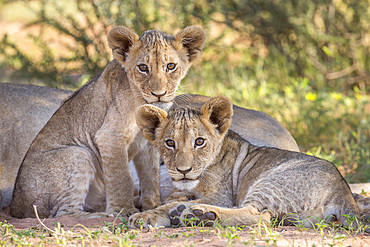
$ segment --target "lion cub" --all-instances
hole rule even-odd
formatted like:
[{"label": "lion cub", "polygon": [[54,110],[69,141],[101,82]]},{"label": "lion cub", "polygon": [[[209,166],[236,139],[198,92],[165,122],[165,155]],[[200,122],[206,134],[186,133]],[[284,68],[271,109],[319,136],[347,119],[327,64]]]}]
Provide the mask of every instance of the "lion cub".
[{"label": "lion cub", "polygon": [[[198,58],[204,45],[205,32],[199,27],[192,26],[184,29],[174,36],[156,30],[146,31],[140,38],[136,33],[125,27],[113,27],[108,34],[108,43],[113,52],[115,60],[109,63],[98,79],[90,81],[65,101],[35,138],[24,158],[17,176],[11,207],[11,215],[20,218],[35,217],[33,205],[37,206],[40,217],[57,217],[68,214],[77,217],[98,217],[102,215],[122,212],[124,216],[139,211],[133,206],[134,185],[129,170],[129,160],[134,156],[127,149],[139,130],[135,124],[134,112],[139,106],[149,103],[167,109],[171,105],[180,82],[187,72],[194,60]],[[158,179],[158,188],[148,185],[154,193],[143,193],[153,200],[146,200],[150,205],[143,205],[144,208],[152,208],[160,204]],[[158,164],[143,164],[149,167]]]},{"label": "lion cub", "polygon": [[[178,189],[194,193],[198,199],[190,202],[173,202],[143,213],[139,213],[130,217],[130,224],[135,226],[140,218],[144,219],[144,226],[171,226],[170,216],[184,218],[189,214],[197,216],[201,220],[220,220],[221,225],[249,225],[257,223],[261,219],[269,222],[272,217],[280,219],[290,213],[294,213],[288,218],[291,222],[300,219],[307,225],[312,224],[316,217],[330,221],[338,221],[346,225],[346,219],[343,215],[356,215],[360,212],[348,185],[335,166],[327,161],[300,153],[268,147],[258,147],[251,144],[229,129],[233,113],[232,103],[228,98],[220,96],[211,99],[204,104],[200,110],[189,108],[176,108],[168,113],[154,106],[148,105],[141,106],[136,112],[136,121],[144,136],[158,149],[164,160],[174,185]],[[180,223],[176,218],[172,218],[172,224]]]}]

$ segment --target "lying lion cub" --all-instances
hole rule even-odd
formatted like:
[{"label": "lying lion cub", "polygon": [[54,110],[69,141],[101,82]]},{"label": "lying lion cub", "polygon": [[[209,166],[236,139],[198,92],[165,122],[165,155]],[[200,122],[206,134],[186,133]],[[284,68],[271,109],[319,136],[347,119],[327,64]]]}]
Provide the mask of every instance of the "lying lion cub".
[{"label": "lying lion cub", "polygon": [[[136,214],[130,217],[129,221],[131,225],[137,225],[139,219],[144,219],[144,227],[153,226],[171,226],[171,217],[179,216],[183,220],[188,214],[198,216],[200,220],[220,220],[221,225],[249,225],[257,223],[260,219],[268,221],[273,217],[280,219],[290,213],[294,213],[289,219],[293,221],[299,219],[303,221],[305,225],[309,225],[316,221],[314,217],[347,224],[347,220],[343,215],[359,215],[358,207],[348,185],[335,166],[327,161],[300,153],[268,147],[258,147],[251,144],[229,129],[233,113],[232,102],[225,97],[220,96],[210,99],[198,110],[190,108],[176,108],[168,113],[154,106],[148,105],[141,106],[136,112],[136,121],[143,134],[159,151],[165,162],[174,185],[178,189],[194,193],[198,199],[190,202],[172,202],[146,212]],[[176,218],[172,218],[172,224],[180,223]]]},{"label": "lying lion cub", "polygon": [[[35,217],[33,205],[37,206],[40,217],[58,217],[66,214],[76,217],[98,217],[102,215],[122,212],[124,216],[139,211],[133,206],[134,185],[129,170],[129,160],[128,147],[139,131],[135,123],[134,112],[141,105],[151,103],[166,109],[171,105],[180,82],[187,72],[194,60],[198,58],[204,45],[205,32],[199,27],[192,26],[184,29],[174,36],[157,30],[147,31],[140,38],[136,33],[125,27],[113,27],[108,34],[108,43],[113,52],[115,60],[109,63],[97,80],[90,81],[65,101],[39,133],[31,145],[22,163],[17,176],[11,206],[11,215],[20,218]],[[151,208],[157,205],[144,205],[144,207]]]}]

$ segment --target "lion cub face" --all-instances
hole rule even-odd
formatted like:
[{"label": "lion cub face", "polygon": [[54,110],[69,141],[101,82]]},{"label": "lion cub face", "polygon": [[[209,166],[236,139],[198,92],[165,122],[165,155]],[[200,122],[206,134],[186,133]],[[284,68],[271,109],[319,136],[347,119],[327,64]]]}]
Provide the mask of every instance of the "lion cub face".
[{"label": "lion cub face", "polygon": [[168,103],[173,101],[177,89],[181,80],[186,74],[191,65],[201,54],[205,39],[205,33],[201,28],[194,26],[187,27],[174,36],[165,33],[157,30],[147,31],[140,37],[134,32],[125,27],[118,26],[111,29],[108,35],[108,42],[113,51],[114,58],[121,62],[127,73],[129,79],[141,93],[146,102],[161,105],[161,103]]},{"label": "lion cub face", "polygon": [[168,114],[164,111],[154,106],[149,105],[145,105],[139,108],[136,112],[136,121],[144,136],[158,149],[168,168],[169,174],[173,180],[175,187],[182,190],[191,190],[196,187],[204,172],[207,172],[207,168],[212,162],[214,158],[219,152],[224,135],[231,124],[231,118],[233,113],[231,100],[220,96],[211,99],[204,104],[199,111],[191,108],[180,108],[172,110]]}]

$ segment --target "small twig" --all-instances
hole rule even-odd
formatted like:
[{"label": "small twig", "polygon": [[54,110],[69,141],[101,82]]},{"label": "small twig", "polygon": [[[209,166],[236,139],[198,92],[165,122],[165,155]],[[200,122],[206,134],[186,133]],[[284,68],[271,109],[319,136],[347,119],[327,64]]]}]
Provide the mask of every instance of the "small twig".
[{"label": "small twig", "polygon": [[358,66],[357,63],[355,63],[350,66],[346,68],[339,71],[328,73],[325,75],[328,80],[332,80],[347,76],[348,75],[357,70],[358,70]]},{"label": "small twig", "polygon": [[51,232],[58,235],[63,235],[47,227],[40,219],[38,215],[37,209],[36,205],[33,205],[34,210],[36,217],[38,221],[44,228],[50,232]]}]

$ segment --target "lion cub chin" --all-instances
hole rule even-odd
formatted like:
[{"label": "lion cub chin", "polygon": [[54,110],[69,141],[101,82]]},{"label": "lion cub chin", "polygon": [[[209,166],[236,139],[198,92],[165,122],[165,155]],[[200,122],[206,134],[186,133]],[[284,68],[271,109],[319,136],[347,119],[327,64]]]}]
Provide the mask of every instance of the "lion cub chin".
[{"label": "lion cub chin", "polygon": [[327,161],[300,153],[268,147],[258,147],[251,144],[229,129],[233,113],[232,102],[228,99],[221,96],[210,99],[199,110],[190,108],[175,108],[167,113],[160,109],[150,105],[141,106],[136,112],[136,121],[143,134],[159,151],[164,160],[175,186],[179,189],[193,192],[198,199],[187,202],[172,202],[150,211],[136,214],[130,217],[130,224],[135,225],[140,218],[144,219],[144,226],[168,226],[181,223],[178,218],[183,219],[191,215],[201,221],[210,221],[219,220],[222,225],[250,225],[262,220],[268,221],[272,218],[285,219],[286,223],[299,221],[306,225],[311,225],[318,219],[347,224],[347,218],[342,215],[359,215],[358,207],[348,185],[335,166]]},{"label": "lion cub chin", "polygon": [[[157,105],[166,109],[171,105],[180,82],[192,64],[201,54],[205,39],[205,32],[200,27],[190,26],[173,36],[157,30],[146,31],[141,37],[126,27],[113,27],[108,34],[108,43],[116,59],[109,63],[102,74],[82,87],[63,103],[39,133],[29,148],[18,173],[11,205],[11,215],[19,218],[36,217],[32,205],[36,205],[40,217],[55,217],[66,215],[77,217],[98,217],[108,214],[118,214],[129,215],[138,211],[133,205],[134,185],[129,170],[129,161],[140,148],[132,149],[128,148],[139,131],[135,123],[134,112],[138,107],[146,103]],[[159,176],[142,185],[142,209],[148,209],[160,205],[159,184]],[[156,169],[158,162],[154,160],[153,163],[147,162],[137,170],[146,171]],[[144,177],[148,175],[144,172],[140,172]]]}]

